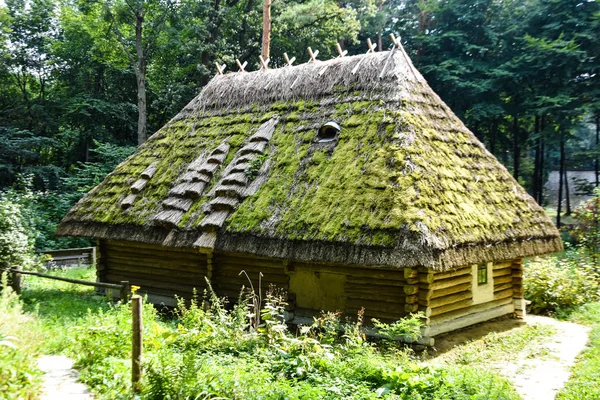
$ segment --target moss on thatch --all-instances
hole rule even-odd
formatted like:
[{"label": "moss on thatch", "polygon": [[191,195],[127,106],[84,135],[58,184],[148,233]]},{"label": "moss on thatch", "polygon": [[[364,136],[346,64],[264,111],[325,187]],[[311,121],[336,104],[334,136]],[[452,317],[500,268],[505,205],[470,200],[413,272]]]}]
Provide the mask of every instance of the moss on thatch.
[{"label": "moss on thatch", "polygon": [[[192,246],[206,228],[201,224],[213,205],[237,204],[217,233],[216,248],[297,259],[397,266],[422,265],[440,268],[558,251],[562,248],[557,230],[538,205],[435,94],[399,51],[378,53],[273,70],[217,76],[189,105],[75,206],[61,224],[59,233],[111,238],[128,235],[144,242],[163,243],[170,231],[150,223],[191,162],[226,142],[230,148],[221,168],[179,220],[178,227],[167,237],[171,245]],[[236,201],[214,201],[213,187],[221,178],[220,173],[235,162],[242,169],[256,164],[244,189]],[[129,207],[121,208],[119,202],[131,194],[131,186],[151,164],[157,169]],[[317,128],[332,119],[343,128],[334,143],[317,143]],[[278,120],[269,143],[249,142],[252,135],[266,122]],[[263,152],[260,163],[249,156]],[[357,74],[350,73],[360,61]]]}]

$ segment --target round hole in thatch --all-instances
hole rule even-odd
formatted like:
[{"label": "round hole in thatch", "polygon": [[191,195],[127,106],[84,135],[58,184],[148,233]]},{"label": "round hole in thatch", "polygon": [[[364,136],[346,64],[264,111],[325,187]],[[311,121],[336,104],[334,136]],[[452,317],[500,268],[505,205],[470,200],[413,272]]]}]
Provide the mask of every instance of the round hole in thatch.
[{"label": "round hole in thatch", "polygon": [[337,123],[333,121],[329,121],[320,127],[318,131],[317,140],[320,143],[332,142],[336,139],[341,129]]}]

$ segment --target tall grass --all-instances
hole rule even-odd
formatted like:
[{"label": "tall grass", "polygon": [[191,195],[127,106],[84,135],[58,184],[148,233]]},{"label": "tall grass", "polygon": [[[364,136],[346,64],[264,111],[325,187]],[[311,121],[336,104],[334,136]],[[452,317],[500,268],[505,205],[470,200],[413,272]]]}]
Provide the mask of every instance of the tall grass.
[{"label": "tall grass", "polygon": [[6,273],[2,277],[2,284],[0,288],[0,397],[4,399],[32,399],[37,397],[41,387],[41,372],[37,367],[35,362],[37,354],[39,339],[36,330],[23,329],[24,326],[31,326],[36,324],[36,320],[22,311],[22,303],[19,298],[7,284]]},{"label": "tall grass", "polygon": [[[297,399],[454,398],[517,399],[517,395],[506,381],[493,374],[466,366],[454,367],[431,367],[419,362],[410,350],[383,342],[374,343],[366,340],[361,318],[354,322],[347,322],[334,313],[323,314],[311,324],[291,333],[283,322],[284,301],[274,292],[264,295],[257,321],[254,296],[245,297],[233,307],[210,291],[191,302],[180,301],[174,318],[163,320],[149,304],[144,305],[144,377],[141,398],[156,399],[217,398],[248,399]],[[131,398],[130,375],[131,319],[129,306],[110,302],[91,289],[62,282],[28,279],[24,288],[23,298],[27,314],[19,311],[10,318],[28,317],[18,330],[29,330],[39,337],[44,338],[37,350],[47,353],[62,353],[74,358],[82,380],[103,398]],[[383,333],[410,337],[410,332],[401,329],[419,329],[418,324],[410,322],[397,324],[377,324]],[[83,279],[92,279],[93,270],[67,271],[68,276]]]}]

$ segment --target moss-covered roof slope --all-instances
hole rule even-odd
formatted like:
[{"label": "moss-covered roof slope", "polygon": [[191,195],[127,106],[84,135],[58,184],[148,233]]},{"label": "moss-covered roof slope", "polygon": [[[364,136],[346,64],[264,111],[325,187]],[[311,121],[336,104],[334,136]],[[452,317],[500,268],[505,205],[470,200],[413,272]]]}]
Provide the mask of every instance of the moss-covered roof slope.
[{"label": "moss-covered roof slope", "polygon": [[[456,266],[560,251],[563,247],[557,230],[546,214],[429,87],[401,48],[388,51],[251,73],[242,72],[216,76],[192,102],[72,208],[59,227],[59,234],[137,241],[174,246],[249,253],[299,260],[402,267],[425,266],[443,270]],[[342,128],[322,141],[318,129],[331,120]]]}]

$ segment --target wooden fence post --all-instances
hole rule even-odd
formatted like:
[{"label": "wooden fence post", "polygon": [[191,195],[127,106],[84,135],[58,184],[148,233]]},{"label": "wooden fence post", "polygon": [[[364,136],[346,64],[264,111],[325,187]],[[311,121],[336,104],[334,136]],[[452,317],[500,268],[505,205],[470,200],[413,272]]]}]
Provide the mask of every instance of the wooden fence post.
[{"label": "wooden fence post", "polygon": [[130,291],[130,286],[129,281],[121,281],[120,284],[121,284],[120,295],[120,299],[123,304],[127,301],[127,298]]},{"label": "wooden fence post", "polygon": [[140,385],[142,373],[141,367],[142,347],[142,340],[143,336],[142,327],[142,297],[138,295],[131,296],[132,314],[132,386],[134,393],[139,393],[141,389]]},{"label": "wooden fence post", "polygon": [[11,286],[13,290],[16,294],[21,294],[21,275],[19,272],[19,267],[15,266],[12,269],[12,277]]}]

